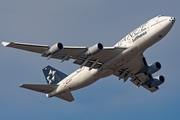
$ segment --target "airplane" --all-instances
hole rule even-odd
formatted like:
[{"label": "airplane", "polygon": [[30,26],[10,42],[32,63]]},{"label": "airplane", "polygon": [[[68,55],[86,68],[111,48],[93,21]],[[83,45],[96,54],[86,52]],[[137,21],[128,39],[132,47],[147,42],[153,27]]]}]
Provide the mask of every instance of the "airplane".
[{"label": "airplane", "polygon": [[160,85],[164,83],[165,79],[162,75],[155,77],[151,75],[161,69],[161,64],[158,62],[148,65],[143,53],[145,50],[162,39],[172,28],[175,22],[175,18],[171,16],[158,15],[140,26],[128,34],[126,36],[113,46],[109,47],[104,47],[102,43],[98,43],[90,47],[82,46],[63,46],[63,44],[59,42],[51,46],[47,45],[33,44],[13,42],[2,42],[2,46],[9,47],[24,50],[41,54],[42,57],[46,57],[48,59],[52,58],[61,60],[61,62],[66,61],[72,59],[75,61],[72,63],[80,65],[80,68],[75,71],[71,74],[67,75],[61,72],[50,66],[45,67],[43,70],[47,84],[23,84],[19,87],[21,87],[39,92],[45,93],[48,98],[55,96],[66,101],[73,102],[74,98],[71,92],[78,89],[83,88],[95,82],[101,78],[108,77],[106,76],[114,75],[121,79],[125,82],[129,79],[133,83],[139,88],[141,86],[150,91],[150,92],[154,92],[158,90]]}]

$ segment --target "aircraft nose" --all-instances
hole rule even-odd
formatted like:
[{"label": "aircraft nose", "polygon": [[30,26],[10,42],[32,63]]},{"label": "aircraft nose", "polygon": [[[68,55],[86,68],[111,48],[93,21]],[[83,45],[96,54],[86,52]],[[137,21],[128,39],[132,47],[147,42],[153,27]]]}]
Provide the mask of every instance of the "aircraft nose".
[{"label": "aircraft nose", "polygon": [[173,24],[175,21],[175,17],[170,17],[169,22],[170,20]]}]

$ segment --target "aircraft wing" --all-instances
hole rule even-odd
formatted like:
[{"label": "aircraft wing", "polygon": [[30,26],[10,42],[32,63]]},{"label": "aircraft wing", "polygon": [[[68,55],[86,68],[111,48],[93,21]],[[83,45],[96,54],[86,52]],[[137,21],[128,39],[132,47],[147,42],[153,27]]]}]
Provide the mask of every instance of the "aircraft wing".
[{"label": "aircraft wing", "polygon": [[[21,87],[35,91],[47,94],[51,92],[57,88],[59,86],[57,85],[51,85],[37,84],[23,84],[19,87]],[[72,92],[67,92],[65,93],[64,93],[56,95],[56,97],[57,97],[64,100],[71,102],[75,99],[73,97],[71,93]]]},{"label": "aircraft wing", "polygon": [[[77,64],[82,66],[86,66],[92,68],[98,68],[104,63],[105,63],[118,54],[125,50],[127,48],[115,47],[104,47],[103,50],[94,55],[90,56],[87,56],[83,54],[88,48],[89,47],[83,46],[63,46],[63,49],[55,54],[51,55],[49,58],[53,58],[62,60],[63,61],[71,59],[75,59],[74,64]],[[44,57],[49,57],[44,54],[44,53],[49,50],[51,46],[46,45],[30,44],[25,43],[11,42],[2,42],[2,43],[5,47],[9,47],[19,49],[24,50],[41,54]]]},{"label": "aircraft wing", "polygon": [[[141,71],[146,68],[148,67],[146,66],[148,66],[145,58],[142,54],[134,60],[130,65],[123,67],[125,68],[119,68],[121,69],[117,71],[113,74],[116,76],[120,78],[121,80],[121,78],[124,79],[124,83],[128,78],[132,78],[129,80],[136,85],[138,87],[142,86],[148,90],[152,92],[154,92],[160,88],[158,87],[149,87],[147,83],[149,81],[147,80],[153,79],[152,75],[150,74],[146,74],[142,72]],[[124,71],[124,74],[120,74],[120,70],[123,70],[127,72],[125,73]],[[125,74],[129,72],[129,73],[133,73],[128,75]]]}]

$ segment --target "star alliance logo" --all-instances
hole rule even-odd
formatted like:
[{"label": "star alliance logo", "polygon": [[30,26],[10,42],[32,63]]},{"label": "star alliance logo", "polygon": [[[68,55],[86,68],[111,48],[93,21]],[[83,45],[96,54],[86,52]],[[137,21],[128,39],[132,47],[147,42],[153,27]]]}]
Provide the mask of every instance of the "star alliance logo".
[{"label": "star alliance logo", "polygon": [[55,75],[56,71],[50,70],[48,75],[47,80],[49,83],[47,84],[51,84],[55,79]]}]

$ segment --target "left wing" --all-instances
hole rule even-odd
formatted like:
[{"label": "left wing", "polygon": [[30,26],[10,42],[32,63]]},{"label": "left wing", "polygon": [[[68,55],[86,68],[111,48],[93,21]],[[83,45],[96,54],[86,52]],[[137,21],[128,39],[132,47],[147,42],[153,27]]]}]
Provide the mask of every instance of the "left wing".
[{"label": "left wing", "polygon": [[[150,66],[148,66],[145,58],[142,54],[134,60],[131,64],[115,72],[114,75],[119,77],[121,80],[121,78],[124,79],[124,83],[130,76],[131,80],[130,81],[136,85],[138,87],[142,86],[148,90],[152,92],[154,92],[160,88],[158,86],[164,82],[164,78],[163,76],[159,76],[159,78],[153,78],[152,75],[155,72],[159,70],[161,66],[157,63]],[[150,68],[151,70],[149,73]],[[157,68],[157,69],[155,68],[156,66]]]},{"label": "left wing", "polygon": [[[98,68],[104,63],[105,63],[118,54],[125,50],[127,48],[117,47],[104,47],[101,51],[96,53],[97,54],[89,55],[84,54],[88,49],[90,47],[80,46],[64,46],[60,43],[58,43],[52,46],[45,45],[31,44],[26,43],[10,42],[2,42],[2,44],[6,47],[10,47],[18,49],[24,50],[41,54],[44,57],[52,58],[59,59],[63,61],[71,59],[75,59],[74,63],[82,66],[86,66],[92,68]],[[94,50],[94,49],[95,48],[91,49]],[[51,54],[52,53],[54,54]]]}]

